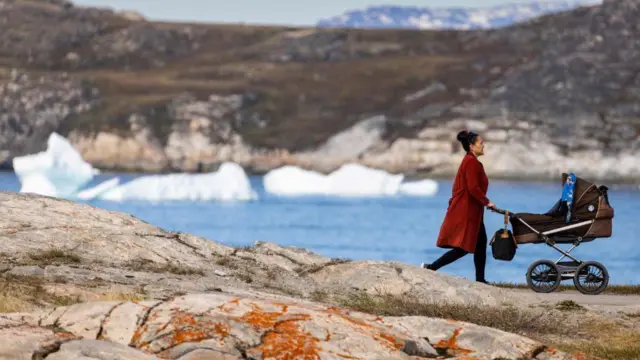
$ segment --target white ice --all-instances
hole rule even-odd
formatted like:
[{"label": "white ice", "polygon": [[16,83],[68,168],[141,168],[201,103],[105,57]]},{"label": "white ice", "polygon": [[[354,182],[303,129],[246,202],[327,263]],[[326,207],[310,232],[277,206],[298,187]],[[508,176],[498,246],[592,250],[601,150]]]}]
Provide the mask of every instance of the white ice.
[{"label": "white ice", "polygon": [[85,162],[81,156],[65,138],[56,133],[52,133],[48,139],[46,151],[34,154],[17,157],[13,159],[13,168],[21,184],[20,192],[37,194],[55,197],[69,197],[89,182],[98,171],[92,167],[89,163]]},{"label": "white ice", "polygon": [[438,184],[436,181],[429,179],[424,179],[424,180],[402,183],[400,187],[400,193],[407,195],[416,196],[432,196],[436,194],[438,190]]},{"label": "white ice", "polygon": [[223,163],[216,172],[201,174],[192,174],[180,173],[161,175],[154,175],[139,177],[129,182],[109,189],[99,195],[99,199],[111,201],[141,200],[154,202],[163,201],[246,201],[255,200],[257,197],[243,168],[236,163]]},{"label": "white ice", "polygon": [[119,185],[120,179],[116,177],[105,181],[92,188],[86,189],[76,194],[75,198],[82,200],[91,200],[96,198],[104,193],[109,190],[114,188]]},{"label": "white ice", "polygon": [[337,170],[327,175],[293,166],[285,166],[268,172],[263,178],[265,191],[271,194],[285,196],[320,195],[350,197],[385,196],[393,196],[401,194],[415,196],[432,196],[437,192],[438,184],[432,180],[424,180],[416,182],[403,183],[404,174],[391,174],[385,171],[371,168],[358,164],[345,164]]}]

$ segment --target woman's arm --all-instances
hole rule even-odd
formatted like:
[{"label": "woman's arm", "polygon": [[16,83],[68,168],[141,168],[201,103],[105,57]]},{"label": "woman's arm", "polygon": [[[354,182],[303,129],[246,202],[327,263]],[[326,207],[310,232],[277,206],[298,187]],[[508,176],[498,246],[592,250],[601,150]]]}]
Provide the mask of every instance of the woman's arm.
[{"label": "woman's arm", "polygon": [[480,203],[484,206],[488,206],[490,202],[480,187],[479,182],[481,175],[483,170],[480,164],[476,161],[469,161],[467,168],[465,172],[465,176],[468,190],[473,197]]}]

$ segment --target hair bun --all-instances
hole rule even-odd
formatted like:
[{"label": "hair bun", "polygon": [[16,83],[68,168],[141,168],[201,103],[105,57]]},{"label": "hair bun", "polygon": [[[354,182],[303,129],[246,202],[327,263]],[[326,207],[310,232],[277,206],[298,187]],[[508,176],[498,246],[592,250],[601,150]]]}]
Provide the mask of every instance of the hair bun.
[{"label": "hair bun", "polygon": [[462,131],[460,131],[457,135],[457,140],[461,142],[468,142],[468,131],[464,130]]}]

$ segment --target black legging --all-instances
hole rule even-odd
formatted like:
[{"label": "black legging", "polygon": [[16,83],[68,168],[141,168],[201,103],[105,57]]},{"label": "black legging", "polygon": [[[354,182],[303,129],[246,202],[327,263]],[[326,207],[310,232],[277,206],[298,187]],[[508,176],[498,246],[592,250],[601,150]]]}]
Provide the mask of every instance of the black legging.
[{"label": "black legging", "polygon": [[[482,221],[480,228],[476,249],[474,253],[474,261],[476,273],[476,281],[485,281],[486,250],[487,246],[487,236],[484,224]],[[465,256],[467,252],[459,248],[453,248],[440,257],[438,260],[429,265],[429,269],[436,270],[453,262]]]}]

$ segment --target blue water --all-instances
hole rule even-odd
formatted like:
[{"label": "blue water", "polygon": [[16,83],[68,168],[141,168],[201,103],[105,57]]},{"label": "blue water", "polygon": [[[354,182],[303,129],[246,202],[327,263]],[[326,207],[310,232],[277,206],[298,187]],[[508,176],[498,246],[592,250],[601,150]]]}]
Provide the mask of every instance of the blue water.
[{"label": "blue water", "polygon": [[[261,200],[248,203],[184,202],[148,203],[139,201],[122,203],[101,201],[87,202],[96,207],[128,213],[167,230],[188,232],[225,244],[236,246],[249,245],[258,240],[303,247],[327,256],[355,259],[392,260],[418,265],[421,261],[433,261],[446,250],[436,248],[435,242],[451,191],[451,182],[441,180],[438,195],[429,198],[407,197],[352,199],[321,197],[281,198],[264,193],[261,177],[252,177],[251,181]],[[640,283],[640,259],[637,248],[638,240],[636,236],[640,231],[640,191],[629,187],[610,187],[610,200],[616,211],[613,236],[582,245],[572,252],[578,259],[599,261],[608,268],[612,284]],[[532,183],[491,181],[488,197],[500,207],[519,212],[546,212],[559,199],[562,189],[559,183]],[[510,262],[495,261],[488,248],[487,277],[489,281],[524,282],[526,269],[532,262],[541,259],[556,260],[562,255],[544,244],[520,246],[515,259]],[[473,256],[469,255],[443,269],[447,273],[474,278]],[[12,172],[1,172],[0,177],[0,190],[19,191],[20,184]],[[486,212],[485,221],[489,237],[502,226],[502,215]],[[102,174],[91,183],[95,184],[117,175],[124,181],[136,176],[124,174]]]}]

